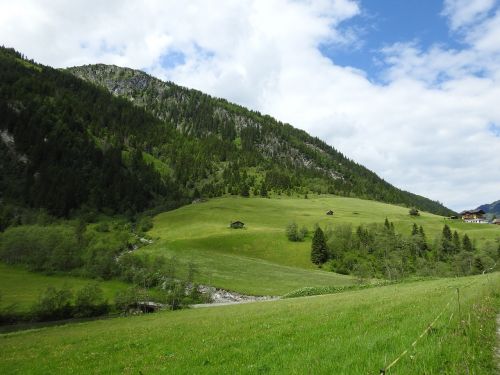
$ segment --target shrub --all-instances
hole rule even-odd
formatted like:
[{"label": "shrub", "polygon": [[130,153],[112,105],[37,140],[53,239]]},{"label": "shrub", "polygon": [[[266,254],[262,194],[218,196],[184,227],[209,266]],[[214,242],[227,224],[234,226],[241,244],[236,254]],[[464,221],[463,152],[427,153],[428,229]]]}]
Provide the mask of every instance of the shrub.
[{"label": "shrub", "polygon": [[415,208],[411,208],[409,211],[409,215],[414,216],[418,216],[420,215],[419,211]]},{"label": "shrub", "polygon": [[95,227],[95,231],[103,233],[108,232],[110,231],[109,226],[110,225],[106,222],[99,222]]},{"label": "shrub", "polygon": [[136,287],[131,287],[124,290],[117,292],[115,296],[115,305],[117,309],[122,312],[128,312],[129,309],[134,306],[140,301],[143,301],[147,299],[147,295],[144,290],[142,290]]},{"label": "shrub", "polygon": [[294,222],[290,223],[286,226],[286,234],[287,238],[291,241],[297,241],[298,239],[298,227],[296,223]]},{"label": "shrub", "polygon": [[143,216],[138,222],[136,227],[138,232],[140,232],[144,233],[148,231],[153,228],[153,224],[152,220],[150,216]]},{"label": "shrub", "polygon": [[35,320],[42,321],[64,319],[72,317],[73,311],[73,307],[71,306],[72,294],[70,290],[64,287],[60,289],[57,289],[53,287],[48,287],[42,294],[36,304],[31,308],[32,315]]},{"label": "shrub", "polygon": [[77,292],[75,301],[74,314],[75,317],[88,317],[101,315],[106,314],[109,310],[109,305],[105,299],[102,290],[97,283],[89,283]]},{"label": "shrub", "polygon": [[309,233],[306,227],[302,227],[299,231],[298,226],[295,222],[292,222],[287,225],[286,230],[286,235],[289,240],[294,242],[303,241],[305,236]]}]

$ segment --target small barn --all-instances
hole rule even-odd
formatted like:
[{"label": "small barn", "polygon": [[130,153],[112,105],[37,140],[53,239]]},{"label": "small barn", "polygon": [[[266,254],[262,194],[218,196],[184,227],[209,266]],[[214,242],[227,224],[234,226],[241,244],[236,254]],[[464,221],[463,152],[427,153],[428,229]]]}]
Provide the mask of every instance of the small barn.
[{"label": "small barn", "polygon": [[243,229],[245,224],[243,222],[239,221],[232,221],[230,224],[230,228],[235,229]]},{"label": "small barn", "polygon": [[332,210],[328,210],[326,213],[326,215],[332,216],[334,213]]},{"label": "small barn", "polygon": [[500,219],[494,219],[492,222],[492,224],[499,225],[500,225]]}]

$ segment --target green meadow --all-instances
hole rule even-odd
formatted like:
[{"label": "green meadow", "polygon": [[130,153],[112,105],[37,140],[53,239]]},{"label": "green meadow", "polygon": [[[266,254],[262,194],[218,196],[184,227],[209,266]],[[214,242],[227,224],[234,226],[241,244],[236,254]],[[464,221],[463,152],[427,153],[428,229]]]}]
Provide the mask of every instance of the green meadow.
[{"label": "green meadow", "polygon": [[[408,348],[407,353],[386,373],[394,374],[494,374],[493,348],[495,337],[495,311],[498,307],[499,273],[488,275],[407,283],[328,295],[267,302],[166,312],[144,316],[109,319],[0,335],[0,374],[70,374],[81,373],[104,374],[149,374],[153,373],[190,374],[377,374]],[[436,318],[434,325],[415,345],[411,345]],[[458,287],[461,299],[456,298]]]},{"label": "green meadow", "polygon": [[83,288],[87,283],[98,283],[102,290],[105,297],[112,302],[117,291],[127,288],[127,284],[117,281],[102,281],[98,282],[94,280],[64,275],[53,275],[49,276],[37,273],[30,272],[18,267],[5,265],[0,263],[0,292],[1,296],[0,303],[0,307],[13,306],[13,311],[23,312],[27,312],[43,291],[50,286],[57,288],[67,287],[73,291]]},{"label": "green meadow", "polygon": [[[145,253],[174,257],[181,263],[193,262],[199,270],[196,281],[250,294],[269,294],[280,295],[304,286],[321,286],[344,285],[354,282],[352,278],[319,270],[310,261],[311,236],[303,242],[289,242],[285,235],[285,226],[294,220],[300,227],[305,226],[311,233],[316,223],[324,228],[330,225],[351,223],[354,229],[358,224],[383,223],[386,217],[393,222],[397,231],[409,234],[413,223],[422,225],[430,241],[440,233],[445,223],[462,234],[467,233],[479,243],[500,238],[500,226],[468,224],[423,212],[417,217],[409,216],[407,208],[368,200],[331,196],[316,196],[308,199],[283,197],[270,199],[260,198],[224,197],[186,206],[176,210],[160,214],[154,218],[154,227],[148,234],[155,239],[155,243],[140,250]],[[245,229],[229,229],[229,222],[239,220],[245,222]],[[331,209],[336,213],[328,217],[325,212]]]}]

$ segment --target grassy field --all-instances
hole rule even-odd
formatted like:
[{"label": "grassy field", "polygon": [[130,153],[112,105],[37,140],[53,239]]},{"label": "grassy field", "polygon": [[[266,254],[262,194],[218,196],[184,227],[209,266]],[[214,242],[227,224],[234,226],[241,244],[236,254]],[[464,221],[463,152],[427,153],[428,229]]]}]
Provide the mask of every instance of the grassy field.
[{"label": "grassy field", "polygon": [[[409,347],[409,352],[387,374],[493,374],[493,348],[495,336],[494,312],[498,305],[498,293],[494,299],[492,290],[500,291],[500,273],[490,275],[400,284],[337,294],[268,302],[159,313],[140,317],[120,318],[0,335],[0,374],[93,373],[149,374],[153,373],[194,374],[376,374]],[[439,317],[428,335],[423,336],[412,349],[411,344],[438,315]],[[458,305],[456,288],[460,288],[460,311]]]},{"label": "grassy field", "polygon": [[[407,208],[367,200],[330,196],[309,198],[285,198],[276,199],[229,197],[214,199],[207,202],[191,205],[155,216],[154,227],[149,234],[156,240],[154,244],[141,250],[147,253],[174,256],[182,263],[193,262],[199,269],[198,281],[225,288],[252,294],[282,294],[304,286],[319,286],[342,285],[351,283],[352,279],[317,270],[310,261],[311,237],[302,242],[289,242],[285,236],[285,226],[294,220],[300,227],[305,226],[312,231],[316,223],[324,227],[341,223],[349,223],[355,226],[374,222],[383,223],[386,217],[394,223],[397,231],[409,234],[413,223],[423,226],[429,239],[439,234],[445,222],[461,233],[467,233],[479,242],[500,237],[500,227],[491,225],[466,224],[456,220],[446,220],[442,217],[426,213],[416,217],[409,216]],[[243,230],[228,229],[231,220],[241,220],[247,225]],[[330,208],[336,213],[332,217],[325,214]]]},{"label": "grassy field", "polygon": [[[15,311],[26,312],[32,304],[36,302],[38,297],[47,287],[51,286],[59,288],[66,286],[75,291],[81,288],[91,282],[97,282],[94,280],[65,276],[48,276],[41,274],[29,272],[19,267],[8,266],[0,263],[0,291],[1,295],[0,306],[7,306],[15,304]],[[115,294],[118,290],[126,288],[127,284],[117,281],[98,282],[105,296],[111,302],[114,298]]]}]

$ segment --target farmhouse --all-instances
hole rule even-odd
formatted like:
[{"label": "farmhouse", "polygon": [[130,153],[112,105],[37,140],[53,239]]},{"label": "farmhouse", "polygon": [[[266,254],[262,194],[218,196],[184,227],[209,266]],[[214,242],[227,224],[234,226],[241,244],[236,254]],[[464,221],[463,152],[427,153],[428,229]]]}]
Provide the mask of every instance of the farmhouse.
[{"label": "farmhouse", "polygon": [[500,225],[500,219],[494,219],[492,222],[492,224]]},{"label": "farmhouse", "polygon": [[484,214],[486,213],[482,210],[467,210],[460,213],[461,216],[463,221],[469,223],[488,223],[488,221],[484,219]]},{"label": "farmhouse", "polygon": [[230,223],[230,228],[235,229],[240,229],[244,228],[244,223],[240,221],[234,221]]}]

